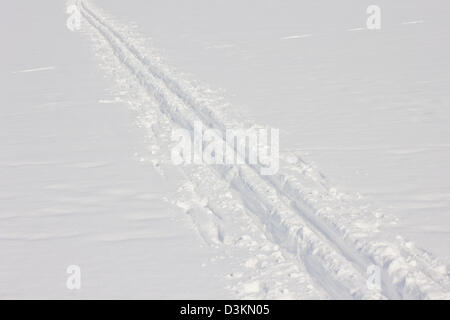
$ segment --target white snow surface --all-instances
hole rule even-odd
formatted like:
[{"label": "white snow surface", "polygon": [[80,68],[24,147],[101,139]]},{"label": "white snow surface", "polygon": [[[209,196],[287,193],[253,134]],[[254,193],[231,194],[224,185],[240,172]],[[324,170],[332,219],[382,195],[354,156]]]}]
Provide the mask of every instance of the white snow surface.
[{"label": "white snow surface", "polygon": [[[450,54],[449,1],[377,1],[382,11],[382,30],[366,30],[368,1],[220,0],[130,0],[24,1],[7,2],[0,32],[4,43],[1,53],[0,172],[0,298],[65,298],[141,298],[334,299],[450,299],[450,224]],[[228,128],[280,128],[280,170],[274,175],[261,175],[259,165],[173,165],[170,157],[172,129],[182,128],[191,131],[197,122],[223,133]],[[66,6],[76,3],[82,15],[81,31],[71,32],[66,27]],[[66,267],[78,264],[82,273],[82,289],[68,291]],[[380,269],[381,288],[374,288],[367,284],[372,266]]]}]

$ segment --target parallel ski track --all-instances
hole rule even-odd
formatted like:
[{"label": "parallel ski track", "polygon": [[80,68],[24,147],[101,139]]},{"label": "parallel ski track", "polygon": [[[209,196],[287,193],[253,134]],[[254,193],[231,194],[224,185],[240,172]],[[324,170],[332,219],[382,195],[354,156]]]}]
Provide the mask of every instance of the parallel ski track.
[{"label": "parallel ski track", "polygon": [[[215,167],[219,175],[230,183],[230,187],[239,195],[246,207],[258,217],[272,240],[297,258],[299,262],[305,265],[310,275],[334,298],[388,298],[392,299],[407,298],[425,298],[428,294],[415,287],[416,296],[409,296],[391,281],[391,277],[383,267],[383,292],[375,292],[366,287],[366,269],[369,265],[378,263],[374,259],[357,249],[324,221],[314,211],[299,195],[300,193],[285,178],[278,175],[272,176],[261,176],[258,166],[246,165],[241,166]],[[207,127],[225,132],[225,125],[215,118],[214,113],[211,109],[199,102],[175,80],[155,65],[100,16],[90,9],[84,1],[79,2],[83,17],[109,44],[113,52],[147,91],[159,104],[161,111],[169,115],[173,122],[182,127],[192,130],[196,121],[200,121]],[[435,282],[425,275],[426,281]]]}]

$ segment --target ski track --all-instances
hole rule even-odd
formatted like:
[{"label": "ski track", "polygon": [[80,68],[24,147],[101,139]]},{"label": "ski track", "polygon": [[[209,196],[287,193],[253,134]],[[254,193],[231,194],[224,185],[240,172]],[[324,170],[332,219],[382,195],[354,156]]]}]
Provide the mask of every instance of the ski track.
[{"label": "ski track", "polygon": [[[251,257],[229,277],[234,278],[236,285],[232,288],[240,298],[273,298],[280,297],[303,298],[384,299],[449,299],[450,286],[447,267],[430,254],[417,248],[403,238],[380,233],[379,228],[384,221],[383,216],[361,201],[330,187],[325,177],[314,167],[294,154],[281,154],[279,173],[272,176],[261,175],[258,165],[206,166],[178,166],[186,181],[174,195],[175,203],[190,215],[200,235],[209,246],[221,248],[228,256]],[[121,78],[118,82],[138,82],[141,89],[131,104],[138,105],[139,123],[148,130],[152,148],[152,161],[161,174],[167,174],[170,165],[169,150],[171,128],[179,127],[193,131],[195,121],[201,121],[204,126],[224,133],[226,128],[243,128],[238,121],[226,118],[215,104],[220,99],[211,97],[192,84],[179,78],[177,74],[161,63],[158,57],[153,57],[151,49],[146,47],[125,27],[119,27],[117,23],[86,1],[78,1],[84,19],[93,30],[92,38],[104,53],[115,57],[121,67],[128,72],[128,81]],[[371,264],[381,268],[382,290],[368,289],[366,270]]]}]

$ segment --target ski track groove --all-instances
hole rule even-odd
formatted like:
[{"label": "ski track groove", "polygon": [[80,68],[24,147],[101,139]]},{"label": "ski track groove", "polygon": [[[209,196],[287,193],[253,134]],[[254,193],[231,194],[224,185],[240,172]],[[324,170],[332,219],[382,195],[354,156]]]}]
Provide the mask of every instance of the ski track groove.
[{"label": "ski track groove", "polygon": [[[338,229],[329,222],[326,216],[321,216],[309,202],[302,189],[302,183],[295,177],[288,177],[278,174],[271,176],[264,176],[259,173],[257,166],[246,164],[241,166],[213,166],[217,173],[233,189],[247,209],[255,215],[264,227],[264,231],[272,241],[290,253],[299,263],[304,265],[313,279],[323,287],[330,297],[339,298],[428,298],[430,292],[434,294],[446,293],[448,278],[437,272],[429,265],[433,258],[423,254],[402,248],[400,259],[417,258],[420,262],[421,268],[411,270],[405,267],[393,270],[392,265],[397,262],[390,252],[384,252],[383,248],[391,249],[386,243],[371,243],[363,238],[357,238],[353,242],[351,236],[345,237],[351,229],[347,229],[337,223]],[[157,101],[162,112],[170,117],[175,124],[192,131],[194,122],[200,120],[205,127],[216,129],[223,133],[227,126],[216,118],[213,111],[199,102],[175,80],[152,63],[99,15],[89,8],[84,1],[79,1],[81,12],[90,25],[109,43],[113,52],[137,79],[150,95]],[[383,292],[369,290],[366,285],[366,269],[371,263],[382,266]],[[411,272],[421,281],[422,287],[409,278]],[[217,213],[210,207],[206,208],[214,214]]]}]

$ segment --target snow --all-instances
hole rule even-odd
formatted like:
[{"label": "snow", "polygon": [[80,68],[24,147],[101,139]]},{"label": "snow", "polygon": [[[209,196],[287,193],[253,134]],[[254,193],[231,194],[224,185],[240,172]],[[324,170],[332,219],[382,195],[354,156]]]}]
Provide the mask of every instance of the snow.
[{"label": "snow", "polygon": [[[66,28],[66,3],[48,0],[35,5],[22,0],[7,4],[8,14],[1,31],[7,50],[2,50],[2,108],[0,112],[0,175],[0,249],[4,256],[0,265],[0,298],[172,298],[347,299],[449,298],[450,224],[449,80],[448,3],[438,0],[434,6],[420,1],[378,1],[382,15],[382,30],[366,30],[366,2],[345,0],[320,2],[235,0],[159,1],[75,1],[82,13],[82,30],[71,32]],[[198,122],[223,134],[228,127],[280,128],[280,170],[273,175],[263,175],[259,164],[195,165],[174,166],[171,160],[172,130],[183,129],[193,133]],[[66,268],[71,265],[81,266],[82,289],[68,291]],[[379,269],[381,288],[369,285],[370,275]]]},{"label": "snow", "polygon": [[[1,28],[6,50],[2,51],[3,70],[1,78],[2,88],[0,175],[0,250],[2,254],[0,266],[0,298],[206,298],[210,295],[230,297],[224,282],[229,266],[210,262],[214,254],[198,237],[188,217],[178,212],[177,208],[166,200],[178,186],[177,179],[168,180],[158,174],[150,163],[140,160],[138,153],[147,149],[145,139],[135,124],[134,114],[130,112],[126,103],[115,99],[116,93],[111,93],[111,82],[106,80],[92,55],[89,43],[79,34],[69,32],[65,27],[65,7],[58,1],[36,2],[17,1],[6,4],[11,12],[24,12],[23,19],[30,21],[27,26],[12,13],[5,22],[11,30]],[[66,288],[66,268],[70,265],[81,266],[82,286],[80,291],[71,291]],[[35,70],[27,73],[12,73],[18,70]]]}]

